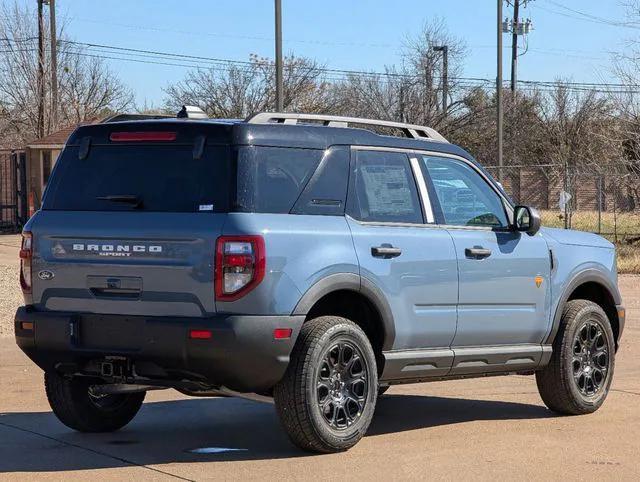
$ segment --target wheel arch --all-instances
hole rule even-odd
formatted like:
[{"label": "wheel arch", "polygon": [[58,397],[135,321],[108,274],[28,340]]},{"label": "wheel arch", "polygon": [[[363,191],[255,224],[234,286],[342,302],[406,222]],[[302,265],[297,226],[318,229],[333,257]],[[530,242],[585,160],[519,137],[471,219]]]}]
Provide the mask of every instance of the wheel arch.
[{"label": "wheel arch", "polygon": [[623,325],[618,314],[618,306],[622,303],[621,296],[617,287],[610,279],[607,275],[599,270],[590,268],[577,273],[565,287],[560,298],[554,314],[553,323],[550,333],[545,342],[547,344],[552,344],[558,331],[563,311],[567,302],[576,299],[585,299],[593,302],[599,305],[605,312],[610,321],[617,348],[622,331]]},{"label": "wheel arch", "polygon": [[[395,327],[391,308],[383,292],[372,281],[353,273],[339,273],[330,275],[318,281],[307,290],[297,304],[293,311],[292,315],[304,315],[308,318],[328,314],[345,316],[348,311],[349,307],[339,307],[339,301],[345,299],[357,300],[371,310],[372,320],[356,319],[352,320],[361,326],[379,352],[390,350],[395,339]],[[368,321],[372,321],[370,325],[366,326]],[[338,313],[327,313],[332,310]]]}]

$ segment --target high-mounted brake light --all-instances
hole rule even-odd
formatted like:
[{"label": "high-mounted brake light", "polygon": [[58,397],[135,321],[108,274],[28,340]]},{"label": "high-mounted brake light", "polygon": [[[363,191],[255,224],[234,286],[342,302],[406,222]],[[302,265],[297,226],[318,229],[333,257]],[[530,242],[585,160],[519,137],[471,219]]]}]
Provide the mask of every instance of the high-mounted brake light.
[{"label": "high-mounted brake light", "polygon": [[259,284],[264,277],[266,264],[265,255],[265,245],[263,236],[222,236],[217,239],[216,248],[215,275],[215,296],[218,301],[233,301],[245,295]]},{"label": "high-mounted brake light", "polygon": [[212,338],[212,334],[211,330],[205,330],[191,329],[189,332],[189,338],[192,339],[210,339]]},{"label": "high-mounted brake light", "polygon": [[160,131],[144,131],[140,132],[112,132],[109,139],[113,142],[150,142],[165,141],[163,142],[175,141],[177,136],[176,132]]},{"label": "high-mounted brake light", "polygon": [[26,231],[22,233],[22,239],[21,248],[19,253],[20,261],[20,283],[23,294],[31,293],[32,285],[32,267],[33,245],[33,237],[31,232]]}]

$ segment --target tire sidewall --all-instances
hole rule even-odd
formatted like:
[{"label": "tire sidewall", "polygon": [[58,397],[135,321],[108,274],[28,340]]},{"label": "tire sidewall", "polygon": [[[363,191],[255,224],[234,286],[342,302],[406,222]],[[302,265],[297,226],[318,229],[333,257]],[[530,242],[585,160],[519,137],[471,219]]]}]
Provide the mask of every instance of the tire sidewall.
[{"label": "tire sidewall", "polygon": [[[378,389],[377,370],[375,356],[368,340],[362,331],[349,322],[336,324],[329,328],[312,348],[310,353],[313,369],[308,371],[305,382],[306,388],[305,402],[312,425],[318,436],[336,448],[349,448],[362,437],[368,428],[374,413]],[[367,364],[367,397],[364,409],[358,420],[350,426],[341,430],[332,429],[326,422],[317,403],[316,382],[321,365],[322,357],[328,348],[341,341],[345,341],[355,345],[359,349]]]},{"label": "tire sidewall", "polygon": [[[590,412],[595,410],[600,407],[606,398],[613,380],[615,364],[615,342],[613,333],[610,324],[606,315],[600,307],[594,304],[589,304],[581,309],[572,320],[568,320],[562,347],[563,351],[562,355],[563,359],[562,368],[564,377],[566,381],[572,397],[577,404]],[[600,390],[596,395],[589,397],[585,396],[580,392],[574,379],[572,359],[573,353],[573,345],[576,334],[586,321],[591,321],[597,323],[602,330],[607,340],[609,355],[609,367],[604,386]]]}]

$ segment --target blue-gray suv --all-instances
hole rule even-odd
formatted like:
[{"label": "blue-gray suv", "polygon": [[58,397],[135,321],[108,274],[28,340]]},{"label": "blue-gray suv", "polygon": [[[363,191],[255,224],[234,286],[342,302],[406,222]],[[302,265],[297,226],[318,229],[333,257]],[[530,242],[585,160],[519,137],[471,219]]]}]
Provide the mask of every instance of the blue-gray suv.
[{"label": "blue-gray suv", "polygon": [[86,432],[116,431],[137,414],[148,389],[172,388],[193,396],[242,396],[274,401],[284,428],[295,445],[310,451],[333,452],[351,448],[367,431],[378,399],[390,385],[516,373],[535,375],[544,404],[561,414],[582,414],[596,411],[606,398],[613,377],[615,356],[626,317],[617,285],[615,246],[595,234],[542,228],[535,209],[515,205],[501,187],[469,154],[429,128],[408,124],[319,115],[261,113],[243,121],[194,119],[194,109],[183,109],[180,118],[115,122],[80,127],[71,135],[49,178],[41,208],[29,221],[23,231],[20,281],[26,302],[15,314],[16,343],[44,371],[46,393],[54,413],[67,427]]}]

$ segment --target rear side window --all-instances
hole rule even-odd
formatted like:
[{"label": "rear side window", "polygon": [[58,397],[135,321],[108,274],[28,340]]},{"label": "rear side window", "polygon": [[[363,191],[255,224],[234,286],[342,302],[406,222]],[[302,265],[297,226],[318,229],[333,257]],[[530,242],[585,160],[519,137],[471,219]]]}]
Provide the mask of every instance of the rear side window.
[{"label": "rear side window", "polygon": [[377,151],[358,151],[357,156],[354,180],[349,196],[349,210],[353,218],[363,221],[378,222],[423,223],[423,218],[416,186],[412,171],[407,157],[404,153]]},{"label": "rear side window", "polygon": [[78,146],[68,146],[64,151],[51,177],[43,203],[43,209],[54,210],[102,211],[131,211],[136,210],[162,212],[227,212],[229,208],[230,150],[229,146],[207,146],[200,158],[194,159],[192,145],[154,145],[93,146],[87,158],[79,159]]},{"label": "rear side window", "polygon": [[269,213],[289,213],[316,169],[322,157],[323,151],[311,149],[250,146],[240,148],[238,155],[237,184],[237,199],[236,210],[244,212]]}]

